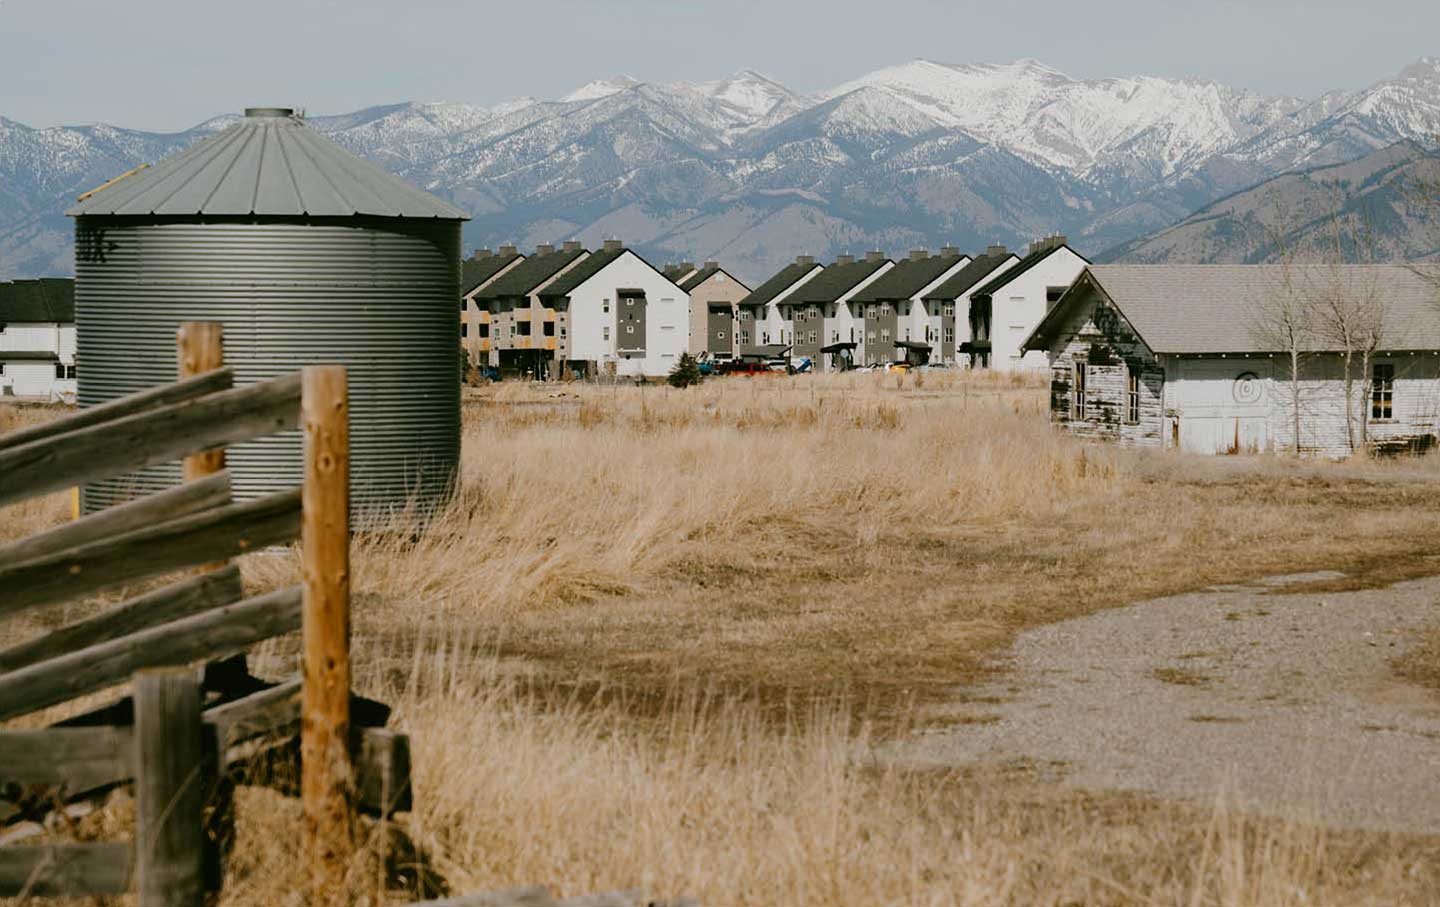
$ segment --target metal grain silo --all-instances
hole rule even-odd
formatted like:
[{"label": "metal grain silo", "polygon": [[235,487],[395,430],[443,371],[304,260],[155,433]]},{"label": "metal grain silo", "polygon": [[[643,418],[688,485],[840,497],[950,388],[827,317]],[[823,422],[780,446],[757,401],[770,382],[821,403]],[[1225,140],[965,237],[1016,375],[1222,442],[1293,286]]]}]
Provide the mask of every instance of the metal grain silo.
[{"label": "metal grain silo", "polygon": [[[78,394],[82,408],[176,379],[176,327],[187,320],[222,322],[225,357],[241,384],[264,380],[316,362],[348,365],[351,401],[352,508],[358,516],[382,514],[414,503],[426,509],[444,499],[453,483],[459,460],[458,288],[462,212],[335,145],[308,127],[287,108],[254,108],[235,124],[154,166],[128,175],[85,197],[67,213],[76,217],[76,290]],[[300,483],[301,469],[299,432],[231,447],[228,457],[238,497],[252,497]],[[83,502],[88,512],[179,482],[179,466],[172,464],[86,487]]]}]

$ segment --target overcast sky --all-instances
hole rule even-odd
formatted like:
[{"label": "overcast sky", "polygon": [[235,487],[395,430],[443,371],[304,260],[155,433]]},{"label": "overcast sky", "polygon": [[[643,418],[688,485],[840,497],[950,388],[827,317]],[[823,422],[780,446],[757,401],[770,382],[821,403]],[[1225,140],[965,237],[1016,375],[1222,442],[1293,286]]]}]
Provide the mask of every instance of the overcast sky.
[{"label": "overcast sky", "polygon": [[302,106],[313,116],[410,99],[490,103],[522,95],[557,97],[594,78],[624,73],[646,81],[706,80],[751,67],[804,92],[828,87],[874,69],[918,57],[945,62],[998,62],[1035,57],[1079,78],[1140,74],[1205,77],[1266,92],[1312,97],[1328,90],[1358,88],[1393,74],[1419,57],[1440,55],[1440,1],[1378,0],[1362,5],[1331,0],[1175,2],[1171,0],[992,0],[982,3],[922,0],[791,2],[784,0],[508,0],[502,3],[449,0],[0,0],[0,115],[35,126],[103,122],[154,130],[180,130],[219,113],[260,105]]}]

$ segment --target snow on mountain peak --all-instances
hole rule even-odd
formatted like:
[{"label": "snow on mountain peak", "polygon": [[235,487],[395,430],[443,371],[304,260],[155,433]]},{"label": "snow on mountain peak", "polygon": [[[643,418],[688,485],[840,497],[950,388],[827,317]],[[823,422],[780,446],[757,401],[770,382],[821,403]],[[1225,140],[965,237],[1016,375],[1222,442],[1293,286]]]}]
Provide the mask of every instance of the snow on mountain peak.
[{"label": "snow on mountain peak", "polygon": [[619,75],[611,78],[592,81],[559,99],[564,102],[570,102],[594,100],[610,96],[640,85],[640,81],[627,75]]}]

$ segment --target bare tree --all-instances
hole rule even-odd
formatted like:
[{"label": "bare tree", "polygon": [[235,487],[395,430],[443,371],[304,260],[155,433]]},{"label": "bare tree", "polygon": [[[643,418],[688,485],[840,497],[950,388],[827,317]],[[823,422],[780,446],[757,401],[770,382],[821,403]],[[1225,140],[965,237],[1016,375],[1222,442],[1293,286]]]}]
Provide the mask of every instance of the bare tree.
[{"label": "bare tree", "polygon": [[1291,413],[1292,452],[1298,456],[1301,450],[1302,392],[1302,362],[1315,348],[1316,336],[1313,306],[1307,296],[1287,231],[1288,220],[1285,202],[1277,196],[1271,199],[1280,215],[1261,242],[1261,249],[1274,256],[1278,264],[1266,273],[1270,275],[1259,295],[1265,302],[1252,313],[1251,333],[1259,348],[1284,352],[1288,364],[1288,393]]}]

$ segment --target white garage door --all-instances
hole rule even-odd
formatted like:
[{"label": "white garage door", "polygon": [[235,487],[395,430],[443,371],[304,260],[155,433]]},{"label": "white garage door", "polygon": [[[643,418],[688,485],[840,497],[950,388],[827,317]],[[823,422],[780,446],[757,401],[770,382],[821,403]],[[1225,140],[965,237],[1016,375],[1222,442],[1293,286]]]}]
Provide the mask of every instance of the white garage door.
[{"label": "white garage door", "polygon": [[1181,379],[1177,384],[1177,406],[1180,423],[1180,445],[1183,450],[1205,454],[1262,451],[1268,449],[1269,400],[1267,391],[1270,373],[1269,361],[1235,360],[1182,360],[1180,364]]}]

